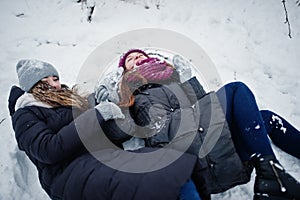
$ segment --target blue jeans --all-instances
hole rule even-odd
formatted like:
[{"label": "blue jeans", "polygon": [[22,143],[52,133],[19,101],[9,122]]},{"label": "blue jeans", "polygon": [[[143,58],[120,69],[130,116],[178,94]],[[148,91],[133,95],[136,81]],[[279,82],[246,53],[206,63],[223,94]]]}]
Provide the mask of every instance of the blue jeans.
[{"label": "blue jeans", "polygon": [[300,159],[300,150],[299,146],[300,142],[300,132],[293,126],[283,118],[277,114],[271,111],[267,110],[262,110],[259,112],[261,112],[268,135],[274,144],[281,149],[287,153],[291,155]]},{"label": "blue jeans", "polygon": [[[233,141],[237,151],[242,161],[246,161],[250,159],[252,154],[270,155],[274,155],[268,136],[269,135],[273,142],[284,151],[296,157],[300,158],[300,151],[298,147],[300,140],[300,132],[296,129],[280,116],[270,111],[261,111],[259,110],[254,96],[250,89],[242,82],[234,82],[225,85],[221,89],[217,91],[217,94],[225,114],[232,136]],[[282,127],[277,124],[281,121]],[[284,134],[283,132],[284,128],[287,128]],[[273,115],[278,117],[272,117]]]},{"label": "blue jeans", "polygon": [[201,199],[197,191],[193,181],[192,180],[188,180],[187,183],[184,184],[181,189],[180,192],[179,200],[201,200]]}]

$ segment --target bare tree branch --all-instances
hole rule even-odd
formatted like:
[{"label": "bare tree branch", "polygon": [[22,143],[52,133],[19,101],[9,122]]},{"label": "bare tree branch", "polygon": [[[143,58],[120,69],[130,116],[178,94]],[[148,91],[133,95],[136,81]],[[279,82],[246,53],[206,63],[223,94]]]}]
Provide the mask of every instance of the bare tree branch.
[{"label": "bare tree branch", "polygon": [[288,13],[286,7],[286,3],[285,5],[286,1],[284,0],[282,0],[283,6],[284,6],[285,16],[285,20],[287,21],[283,22],[288,24],[288,35],[291,39],[292,38],[291,33],[291,28],[288,17]]},{"label": "bare tree branch", "polygon": [[88,16],[87,20],[90,24],[92,20],[92,16],[96,5],[95,6],[95,2],[93,5],[87,7],[88,11]]}]

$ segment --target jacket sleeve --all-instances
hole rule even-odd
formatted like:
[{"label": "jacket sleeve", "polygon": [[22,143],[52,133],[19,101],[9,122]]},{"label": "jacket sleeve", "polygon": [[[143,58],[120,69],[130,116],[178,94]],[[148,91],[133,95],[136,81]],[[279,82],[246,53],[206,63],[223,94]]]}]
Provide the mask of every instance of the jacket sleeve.
[{"label": "jacket sleeve", "polygon": [[205,96],[206,92],[203,87],[197,79],[196,77],[192,77],[183,83],[181,85],[185,93],[191,102],[191,103],[195,103],[196,101],[200,99],[204,96]]},{"label": "jacket sleeve", "polygon": [[[56,132],[50,129],[44,121],[38,118],[38,115],[29,109],[25,108],[24,109],[20,109],[14,114],[12,119],[15,132],[15,136],[20,150],[24,150],[29,156],[41,162],[48,164],[53,164],[63,160],[72,158],[77,154],[85,150],[82,141],[83,138],[79,137],[78,131],[85,130],[84,134],[80,134],[87,139],[96,134],[101,134],[101,131],[95,110],[91,109],[82,114],[73,121]],[[98,116],[100,121],[103,120],[99,114]]]}]

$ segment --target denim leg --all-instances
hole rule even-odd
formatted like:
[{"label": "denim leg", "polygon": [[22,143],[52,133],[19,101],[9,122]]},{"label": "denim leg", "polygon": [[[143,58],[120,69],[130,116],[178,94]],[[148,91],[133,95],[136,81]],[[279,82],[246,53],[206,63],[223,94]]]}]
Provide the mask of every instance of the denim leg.
[{"label": "denim leg", "polygon": [[192,180],[188,180],[187,183],[184,184],[181,189],[180,192],[179,200],[201,200],[201,199],[198,193],[195,185],[193,181]]},{"label": "denim leg", "polygon": [[232,135],[233,140],[236,150],[240,157],[242,161],[246,161],[250,159],[252,154],[270,155],[274,155],[267,133],[266,127],[265,127],[262,116],[259,110],[254,96],[250,89],[242,82],[233,82],[223,86],[216,94],[217,94],[223,109]]},{"label": "denim leg", "polygon": [[287,153],[296,157],[300,159],[300,150],[299,146],[300,142],[300,132],[283,118],[277,114],[271,111],[267,110],[261,110],[261,113],[269,136],[274,144]]}]

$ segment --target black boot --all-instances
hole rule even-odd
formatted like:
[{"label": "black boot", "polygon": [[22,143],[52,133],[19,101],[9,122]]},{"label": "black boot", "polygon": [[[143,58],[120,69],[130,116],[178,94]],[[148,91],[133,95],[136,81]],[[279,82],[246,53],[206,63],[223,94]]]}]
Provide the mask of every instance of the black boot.
[{"label": "black boot", "polygon": [[289,174],[287,173],[281,165],[272,154],[267,156],[253,156],[252,160],[256,170],[256,176],[254,186],[254,200],[300,200],[300,183],[296,180]]}]

